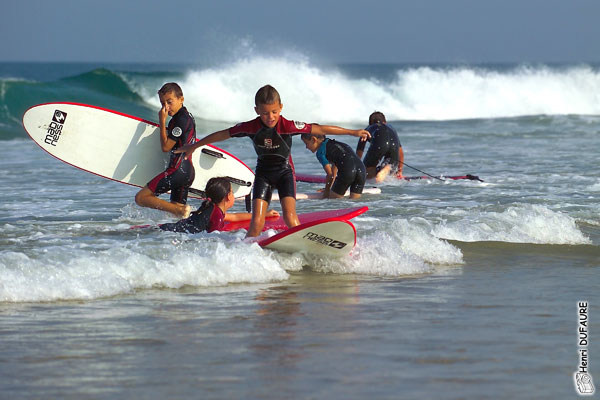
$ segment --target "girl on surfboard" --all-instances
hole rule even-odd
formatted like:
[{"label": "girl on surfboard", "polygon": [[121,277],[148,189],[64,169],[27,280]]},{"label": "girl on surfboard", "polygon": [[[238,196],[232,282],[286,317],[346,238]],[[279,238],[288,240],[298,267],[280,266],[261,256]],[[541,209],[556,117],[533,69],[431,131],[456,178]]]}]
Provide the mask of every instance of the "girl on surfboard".
[{"label": "girl on surfboard", "polygon": [[[163,230],[187,233],[197,233],[205,231],[210,232],[222,229],[226,222],[234,222],[247,220],[251,219],[251,213],[227,213],[227,210],[231,208],[234,204],[235,200],[234,194],[229,179],[222,177],[211,178],[208,182],[205,189],[206,199],[196,211],[192,212],[189,217],[174,223],[168,223],[160,225],[159,228]],[[279,213],[274,210],[269,210],[266,217],[278,217]]]}]

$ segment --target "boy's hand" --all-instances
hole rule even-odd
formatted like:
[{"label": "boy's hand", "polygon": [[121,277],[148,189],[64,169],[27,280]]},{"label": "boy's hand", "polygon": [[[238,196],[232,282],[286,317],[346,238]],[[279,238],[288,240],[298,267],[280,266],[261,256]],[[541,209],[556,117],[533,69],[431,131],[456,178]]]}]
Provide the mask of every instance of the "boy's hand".
[{"label": "boy's hand", "polygon": [[168,110],[166,105],[163,105],[159,111],[158,114],[159,120],[162,125],[165,125],[167,116],[168,116]]},{"label": "boy's hand", "polygon": [[360,141],[366,141],[366,140],[371,138],[371,134],[367,131],[363,129],[359,130],[357,130],[355,136],[358,136],[360,139]]},{"label": "boy's hand", "polygon": [[177,154],[181,153],[185,153],[184,158],[186,160],[191,159],[192,155],[195,150],[195,149],[192,144],[187,144],[177,149],[173,150],[173,153]]}]

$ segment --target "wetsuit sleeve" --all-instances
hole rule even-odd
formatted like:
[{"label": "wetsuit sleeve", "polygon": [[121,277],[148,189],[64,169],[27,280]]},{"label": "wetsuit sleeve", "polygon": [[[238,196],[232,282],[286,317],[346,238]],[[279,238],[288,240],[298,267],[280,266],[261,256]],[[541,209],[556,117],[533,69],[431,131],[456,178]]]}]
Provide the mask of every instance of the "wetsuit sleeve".
[{"label": "wetsuit sleeve", "polygon": [[324,168],[327,164],[331,164],[327,158],[326,155],[326,143],[324,140],[323,142],[317,150],[316,155],[316,156],[318,160]]},{"label": "wetsuit sleeve", "polygon": [[261,126],[259,121],[257,117],[257,119],[249,121],[239,123],[233,127],[229,128],[229,133],[231,137],[245,137],[253,135],[261,129]]},{"label": "wetsuit sleeve", "polygon": [[356,150],[356,153],[360,152],[364,152],[365,147],[367,142],[371,142],[372,140],[379,128],[379,124],[372,124],[365,128],[371,135],[371,138],[369,138],[365,141],[360,140],[358,143]]},{"label": "wetsuit sleeve", "polygon": [[168,138],[182,143],[193,143],[195,140],[195,125],[193,119],[185,109],[184,109],[171,119],[170,123],[169,121],[167,132]]},{"label": "wetsuit sleeve", "polygon": [[364,151],[365,147],[367,141],[365,141],[359,140],[356,150],[356,154],[357,153],[361,151],[365,152]]},{"label": "wetsuit sleeve", "polygon": [[280,116],[282,130],[278,133],[284,134],[288,134],[295,135],[303,133],[311,133],[312,128],[312,124],[298,121],[294,121],[288,120]]},{"label": "wetsuit sleeve", "polygon": [[392,126],[388,124],[387,126],[391,129],[396,136],[396,137],[398,141],[398,146],[401,147],[402,147],[402,145],[400,141],[399,136],[396,130]]},{"label": "wetsuit sleeve", "polygon": [[212,232],[216,230],[221,230],[225,224],[224,218],[225,216],[224,214],[219,207],[215,206],[210,216],[207,232]]}]

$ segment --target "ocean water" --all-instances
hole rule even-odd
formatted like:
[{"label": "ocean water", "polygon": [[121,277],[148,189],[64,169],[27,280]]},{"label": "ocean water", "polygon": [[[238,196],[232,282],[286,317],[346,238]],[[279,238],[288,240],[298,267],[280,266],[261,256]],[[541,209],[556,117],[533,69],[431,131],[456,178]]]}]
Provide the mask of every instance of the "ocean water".
[{"label": "ocean water", "polygon": [[[115,398],[258,398],[262,399],[363,398],[572,398],[578,396],[573,375],[580,367],[579,301],[589,303],[589,373],[600,380],[599,295],[600,274],[600,65],[319,65],[300,55],[297,61],[253,57],[217,65],[53,64],[0,63],[0,273],[0,393],[2,398],[110,399]],[[286,118],[362,129],[371,111],[382,110],[399,133],[407,164],[435,176],[475,174],[484,182],[439,180],[403,181],[389,180],[381,184],[382,195],[363,196],[360,200],[299,200],[298,212],[305,212],[367,205],[371,210],[353,220],[358,234],[357,247],[343,260],[274,253],[243,242],[244,232],[188,235],[128,229],[132,225],[172,221],[166,213],[138,208],[133,201],[137,189],[82,172],[49,156],[29,139],[20,122],[23,114],[31,105],[58,100],[88,103],[155,121],[159,104],[155,92],[164,82],[175,80],[183,86],[186,106],[195,116],[200,136],[252,118],[255,89],[269,82],[281,92]],[[296,137],[292,152],[298,172],[321,173],[318,162]],[[254,168],[255,156],[248,139],[234,139],[217,144]],[[298,192],[315,191],[316,185],[298,182]],[[354,137],[339,138],[355,147]],[[405,166],[405,175],[421,175]]]}]

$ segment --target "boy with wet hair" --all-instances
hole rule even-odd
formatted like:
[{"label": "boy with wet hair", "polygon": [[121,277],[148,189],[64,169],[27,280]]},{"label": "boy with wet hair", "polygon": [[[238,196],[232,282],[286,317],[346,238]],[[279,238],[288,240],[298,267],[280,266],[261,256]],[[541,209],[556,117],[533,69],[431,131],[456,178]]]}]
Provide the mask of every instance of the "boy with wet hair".
[{"label": "boy with wet hair", "polygon": [[347,144],[315,134],[301,133],[301,139],[305,144],[306,148],[314,153],[326,172],[326,185],[323,191],[323,198],[339,198],[344,197],[346,190],[350,189],[350,199],[356,199],[360,198],[364,187],[366,176],[366,172],[364,164],[352,149]]},{"label": "boy with wet hair", "polygon": [[[182,155],[171,152],[168,168],[156,176],[143,188],[136,194],[135,201],[139,206],[157,209],[169,212],[177,216],[185,218],[190,215],[190,208],[187,204],[188,190],[194,180],[195,172],[191,159],[185,159]],[[183,104],[184,98],[181,87],[176,83],[171,82],[163,85],[157,92],[162,106],[158,113],[160,129],[160,144],[163,152],[169,152],[196,141],[196,131],[194,118],[187,110]],[[168,192],[171,191],[170,202],[160,199],[158,195]],[[171,116],[171,120],[166,124],[167,116]]]},{"label": "boy with wet hair", "polygon": [[335,126],[320,125],[288,120],[281,116],[283,105],[278,91],[270,85],[265,85],[258,90],[255,96],[255,112],[259,115],[256,119],[240,123],[230,128],[212,133],[194,144],[185,146],[175,151],[185,153],[186,157],[190,158],[194,150],[201,146],[235,137],[249,137],[258,156],[253,191],[251,224],[247,234],[248,237],[258,236],[264,226],[267,209],[272,197],[272,189],[278,189],[284,219],[287,226],[291,228],[300,224],[296,212],[296,192],[294,172],[291,157],[292,136],[304,133],[310,133],[336,135],[346,134],[360,137],[362,141],[371,136],[368,131],[362,130],[351,130]]},{"label": "boy with wet hair", "polygon": [[[394,171],[399,179],[402,177],[403,164],[404,156],[402,147],[399,139],[397,133],[392,126],[387,124],[385,116],[382,112],[376,111],[369,116],[369,126],[365,129],[371,133],[370,146],[363,160],[367,173],[367,179],[375,178],[376,182],[382,182],[389,173]],[[357,147],[356,152],[359,158],[362,158],[366,142],[360,141]]]}]

